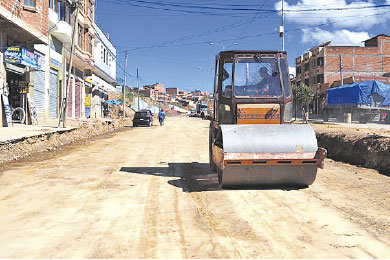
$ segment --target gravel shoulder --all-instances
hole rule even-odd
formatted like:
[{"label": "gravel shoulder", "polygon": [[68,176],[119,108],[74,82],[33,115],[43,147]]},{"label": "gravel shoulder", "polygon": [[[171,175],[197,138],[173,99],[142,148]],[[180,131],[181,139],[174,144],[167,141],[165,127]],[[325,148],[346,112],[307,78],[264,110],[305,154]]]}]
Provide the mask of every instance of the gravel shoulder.
[{"label": "gravel shoulder", "polygon": [[198,118],[168,118],[164,127],[138,128],[119,132],[68,146],[56,152],[38,154],[33,157],[0,165],[0,245],[0,258],[390,258],[390,178],[373,170],[350,165],[326,159],[325,169],[319,170],[317,180],[308,189],[276,189],[222,190],[218,188],[216,175],[208,169],[208,122]]}]

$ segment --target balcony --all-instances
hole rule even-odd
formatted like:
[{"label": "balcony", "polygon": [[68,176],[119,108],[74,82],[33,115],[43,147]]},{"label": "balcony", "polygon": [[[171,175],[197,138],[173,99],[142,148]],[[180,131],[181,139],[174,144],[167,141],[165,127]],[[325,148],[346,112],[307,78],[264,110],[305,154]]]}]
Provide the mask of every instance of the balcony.
[{"label": "balcony", "polygon": [[58,22],[59,21],[58,17],[58,13],[50,8],[49,9],[49,23],[50,27],[55,26]]},{"label": "balcony", "polygon": [[66,44],[70,44],[71,43],[72,31],[72,27],[67,22],[63,21],[59,21],[56,27],[53,29],[52,34],[53,35],[61,41]]}]

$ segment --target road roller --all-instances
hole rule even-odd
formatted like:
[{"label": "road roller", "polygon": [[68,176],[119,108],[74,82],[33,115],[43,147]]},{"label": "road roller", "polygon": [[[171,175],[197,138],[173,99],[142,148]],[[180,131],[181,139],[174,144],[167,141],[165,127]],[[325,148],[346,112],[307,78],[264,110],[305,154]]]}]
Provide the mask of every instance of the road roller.
[{"label": "road roller", "polygon": [[292,186],[307,187],[315,181],[318,167],[323,168],[327,150],[318,147],[314,131],[309,124],[292,124],[293,108],[293,96],[288,69],[287,56],[286,52],[278,51],[241,51],[223,51],[216,55],[214,89],[214,112],[211,119],[209,134],[209,157],[211,170],[218,172],[219,185],[224,188],[239,186]]}]

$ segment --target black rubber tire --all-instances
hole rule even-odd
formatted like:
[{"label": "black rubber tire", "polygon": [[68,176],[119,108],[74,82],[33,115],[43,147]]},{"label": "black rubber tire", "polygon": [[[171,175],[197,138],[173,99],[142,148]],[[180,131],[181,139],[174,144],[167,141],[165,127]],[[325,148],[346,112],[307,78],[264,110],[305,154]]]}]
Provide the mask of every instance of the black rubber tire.
[{"label": "black rubber tire", "polygon": [[23,108],[18,107],[18,108],[12,110],[12,115],[14,118],[14,113],[17,114],[19,113],[20,117],[20,120],[15,120],[13,119],[14,122],[18,122],[19,123],[24,124],[26,117],[26,113]]},{"label": "black rubber tire", "polygon": [[218,177],[218,181],[219,187],[224,188],[223,184],[222,186],[223,171],[218,168],[216,169]]},{"label": "black rubber tire", "polygon": [[137,125],[135,124],[133,124],[133,127],[137,127]]},{"label": "black rubber tire", "polygon": [[212,133],[213,129],[212,122],[210,122],[209,133],[209,161],[210,169],[214,172],[218,171],[217,170],[217,167],[213,161],[212,156],[212,150],[213,138]]}]

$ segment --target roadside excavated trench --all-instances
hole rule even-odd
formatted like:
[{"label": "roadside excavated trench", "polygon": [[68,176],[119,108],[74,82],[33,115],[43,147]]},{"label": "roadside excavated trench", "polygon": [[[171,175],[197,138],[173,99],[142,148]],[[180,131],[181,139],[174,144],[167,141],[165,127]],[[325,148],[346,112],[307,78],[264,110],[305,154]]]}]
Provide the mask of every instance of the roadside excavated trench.
[{"label": "roadside excavated trench", "polygon": [[0,164],[6,162],[20,159],[38,153],[57,150],[59,148],[76,142],[82,140],[94,137],[115,131],[123,129],[124,125],[124,122],[120,120],[112,120],[114,121],[100,122],[100,121],[85,123],[77,128],[59,131],[55,132],[45,133],[6,142],[0,143]]},{"label": "roadside excavated trench", "polygon": [[351,164],[374,169],[385,175],[390,176],[390,137],[380,135],[380,133],[371,132],[373,133],[362,132],[357,129],[343,129],[331,128],[327,129],[323,127],[313,126],[315,130],[319,147],[327,148],[328,153],[327,157],[337,161],[345,162]]}]

